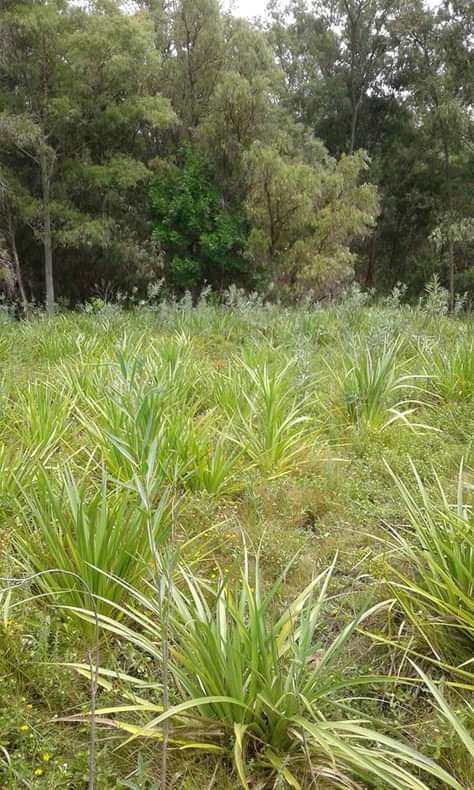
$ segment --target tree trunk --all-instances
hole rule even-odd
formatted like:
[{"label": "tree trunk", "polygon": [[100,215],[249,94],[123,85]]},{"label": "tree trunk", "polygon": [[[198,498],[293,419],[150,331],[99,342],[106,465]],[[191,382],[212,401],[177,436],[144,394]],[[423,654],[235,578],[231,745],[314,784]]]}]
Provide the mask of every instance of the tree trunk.
[{"label": "tree trunk", "polygon": [[354,152],[356,140],[356,136],[360,103],[359,99],[355,104],[353,103],[351,123],[351,136],[349,153],[351,156]]},{"label": "tree trunk", "polygon": [[368,263],[365,278],[365,287],[369,288],[373,287],[374,281],[375,256],[376,246],[376,232],[375,228],[369,240],[368,259]]},{"label": "tree trunk", "polygon": [[12,253],[14,268],[16,283],[20,297],[23,313],[25,317],[28,315],[29,307],[24,287],[19,257],[16,244],[15,233],[11,212],[8,210],[7,220],[8,224],[9,245]]},{"label": "tree trunk", "polygon": [[2,295],[2,297],[5,293],[8,299],[12,299],[15,289],[15,278],[7,240],[0,231],[0,284]]},{"label": "tree trunk", "polygon": [[449,306],[450,312],[454,312],[455,302],[455,276],[454,247],[452,239],[450,237],[448,244],[448,261],[449,283]]},{"label": "tree trunk", "polygon": [[449,230],[448,245],[448,272],[449,294],[449,308],[450,312],[454,311],[455,298],[454,285],[455,266],[454,253],[454,245],[450,225],[453,220],[452,203],[452,195],[450,173],[450,162],[448,142],[447,143],[446,136],[443,142],[444,158],[445,182],[447,197],[448,225]]},{"label": "tree trunk", "polygon": [[54,284],[53,275],[53,256],[50,205],[50,170],[48,162],[47,153],[43,144],[40,154],[40,161],[42,184],[43,208],[43,236],[45,275],[46,309],[48,315],[54,314],[55,304]]}]

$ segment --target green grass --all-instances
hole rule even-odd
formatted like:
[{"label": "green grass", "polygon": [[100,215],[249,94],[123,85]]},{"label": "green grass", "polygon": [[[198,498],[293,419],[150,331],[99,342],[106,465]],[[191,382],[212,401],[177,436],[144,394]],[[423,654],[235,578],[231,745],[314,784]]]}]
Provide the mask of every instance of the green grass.
[{"label": "green grass", "polygon": [[472,660],[474,649],[474,520],[469,500],[463,466],[459,469],[456,502],[451,503],[439,479],[436,475],[437,494],[430,496],[415,467],[411,468],[417,485],[415,492],[400,480],[396,481],[409,520],[410,528],[393,530],[398,549],[412,572],[410,576],[394,569],[396,580],[393,586],[394,593],[405,614],[427,643],[438,662],[447,662],[474,686],[474,667]]},{"label": "green grass", "polygon": [[[469,756],[472,738],[473,552],[472,487],[474,482],[472,376],[474,329],[468,319],[431,316],[421,309],[337,306],[325,309],[269,307],[239,300],[232,307],[165,305],[128,312],[112,307],[0,326],[0,576],[0,680],[7,704],[0,706],[0,787],[84,787],[88,772],[91,649],[100,649],[97,701],[96,788],[160,786],[163,733],[169,738],[168,787],[312,787],[415,788],[472,787],[474,772]],[[97,645],[94,618],[76,615],[96,608],[101,627]]]}]

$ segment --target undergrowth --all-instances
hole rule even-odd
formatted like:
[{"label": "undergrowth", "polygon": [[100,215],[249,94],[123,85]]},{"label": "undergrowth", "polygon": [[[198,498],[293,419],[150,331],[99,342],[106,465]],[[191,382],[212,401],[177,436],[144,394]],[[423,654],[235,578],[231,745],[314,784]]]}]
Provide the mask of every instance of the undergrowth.
[{"label": "undergrowth", "polygon": [[469,320],[396,305],[281,308],[239,298],[225,306],[170,304],[127,312],[101,303],[82,313],[1,324],[0,351],[0,787],[164,788],[185,788],[375,787],[415,788],[472,787],[473,520],[472,515],[474,400],[473,373],[474,330]]}]

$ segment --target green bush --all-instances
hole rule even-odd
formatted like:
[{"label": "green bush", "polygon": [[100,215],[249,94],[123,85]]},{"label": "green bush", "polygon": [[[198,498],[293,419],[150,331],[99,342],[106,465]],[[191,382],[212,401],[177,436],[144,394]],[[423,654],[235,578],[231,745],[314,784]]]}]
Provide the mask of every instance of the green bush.
[{"label": "green bush", "polygon": [[246,245],[246,225],[239,208],[225,204],[208,161],[201,154],[185,149],[178,158],[178,164],[166,163],[151,189],[151,199],[154,221],[153,238],[158,244],[164,256],[168,284],[179,290],[189,289],[197,292],[206,283],[218,289],[222,289],[244,278],[248,286],[249,264],[244,254]]}]

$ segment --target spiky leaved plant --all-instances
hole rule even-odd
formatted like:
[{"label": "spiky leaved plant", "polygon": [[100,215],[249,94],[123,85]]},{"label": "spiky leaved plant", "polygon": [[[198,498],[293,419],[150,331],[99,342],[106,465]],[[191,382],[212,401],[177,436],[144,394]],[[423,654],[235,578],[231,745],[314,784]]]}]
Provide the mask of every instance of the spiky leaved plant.
[{"label": "spiky leaved plant", "polygon": [[409,523],[409,528],[393,529],[394,546],[404,561],[404,571],[392,561],[390,576],[392,589],[397,600],[409,620],[431,649],[432,656],[446,667],[450,666],[474,685],[472,659],[474,644],[474,528],[473,511],[467,500],[463,463],[460,467],[457,485],[457,501],[452,505],[439,478],[435,475],[437,490],[435,495],[429,493],[413,463],[411,463],[416,487],[411,488],[393,474]]},{"label": "spiky leaved plant", "polygon": [[[99,684],[110,690],[114,675],[125,690],[125,703],[97,710],[98,719],[129,734],[128,741],[138,737],[162,740],[162,726],[169,724],[167,736],[172,747],[229,755],[243,789],[259,776],[298,789],[306,779],[326,782],[334,787],[357,788],[361,780],[365,786],[395,788],[399,790],[428,790],[418,773],[423,771],[440,780],[445,786],[461,790],[461,786],[435,763],[402,742],[389,737],[352,712],[344,695],[354,686],[370,686],[377,677],[340,678],[336,664],[354,630],[378,606],[344,626],[331,641],[324,637],[322,614],[334,565],[317,576],[280,614],[277,609],[283,576],[265,593],[258,558],[253,570],[246,556],[239,581],[235,585],[222,576],[216,586],[183,569],[170,589],[169,618],[170,672],[174,682],[175,703],[165,711],[149,690],[160,687],[153,675],[144,680],[101,669]],[[159,666],[161,661],[159,603],[151,587],[147,595],[125,584],[131,603],[120,608],[121,618],[100,617],[101,626],[114,634],[117,639],[140,647]],[[70,665],[87,677],[87,665]],[[77,615],[90,619],[92,613],[77,609]],[[149,689],[145,697],[141,687]]]}]

